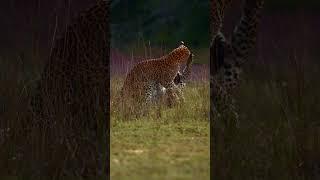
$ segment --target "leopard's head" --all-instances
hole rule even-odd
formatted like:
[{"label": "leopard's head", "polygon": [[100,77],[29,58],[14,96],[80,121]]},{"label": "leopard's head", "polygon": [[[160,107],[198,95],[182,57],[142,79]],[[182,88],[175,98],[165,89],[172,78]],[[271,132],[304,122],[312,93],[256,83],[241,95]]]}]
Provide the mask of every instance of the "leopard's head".
[{"label": "leopard's head", "polygon": [[189,58],[191,54],[190,50],[185,46],[183,42],[181,42],[180,46],[176,48],[168,54],[170,60],[174,61],[176,63],[181,64],[186,63]]}]

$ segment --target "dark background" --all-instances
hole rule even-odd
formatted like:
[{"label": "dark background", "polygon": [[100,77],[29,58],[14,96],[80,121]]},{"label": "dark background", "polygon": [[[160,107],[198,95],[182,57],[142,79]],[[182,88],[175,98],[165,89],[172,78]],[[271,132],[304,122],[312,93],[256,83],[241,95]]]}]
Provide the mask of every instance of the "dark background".
[{"label": "dark background", "polygon": [[25,1],[23,0],[12,0],[8,1],[0,1],[0,20],[1,28],[0,37],[1,41],[0,46],[0,54],[3,56],[14,56],[20,53],[33,56],[42,55],[44,56],[48,51],[52,42],[53,33],[56,29],[58,34],[64,29],[67,22],[77,13],[81,10],[86,8],[95,3],[94,1],[86,0],[56,0],[52,1],[36,0]]},{"label": "dark background", "polygon": [[[180,0],[155,0],[151,1],[141,0],[114,0],[111,9],[112,47],[119,49],[126,50],[141,38],[146,42],[151,41],[152,46],[160,46],[160,44],[165,44],[170,47],[173,47],[182,40],[194,48],[207,48],[209,43],[209,9],[207,0],[191,0],[187,2]],[[50,47],[53,34],[56,28],[58,33],[64,29],[67,22],[78,12],[93,3],[93,1],[87,0],[55,0],[51,1],[35,0],[26,1],[22,0],[0,1],[0,23],[2,28],[0,30],[0,57],[15,56],[22,53],[26,56],[35,57],[45,57]],[[312,36],[319,31],[319,21],[318,21],[320,6],[320,2],[316,0],[301,1],[297,0],[267,0],[266,6],[260,30],[261,39],[264,40],[266,36],[269,43],[291,44],[291,41],[305,41],[310,45],[318,40],[318,36]],[[225,26],[227,33],[231,31],[234,25],[238,20],[241,7],[241,0],[235,0],[232,7],[228,9]],[[306,39],[306,36],[311,37],[311,39]]]}]

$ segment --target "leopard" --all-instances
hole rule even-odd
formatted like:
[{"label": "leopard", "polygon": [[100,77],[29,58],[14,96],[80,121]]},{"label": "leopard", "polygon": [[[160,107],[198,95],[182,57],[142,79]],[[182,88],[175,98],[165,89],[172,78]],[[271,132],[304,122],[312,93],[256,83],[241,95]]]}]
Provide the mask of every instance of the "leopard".
[{"label": "leopard", "polygon": [[145,60],[138,63],[130,70],[126,76],[125,80],[120,92],[122,101],[123,108],[126,109],[129,114],[134,113],[140,110],[144,110],[147,105],[146,103],[147,99],[148,88],[151,84],[160,85],[167,89],[166,94],[173,97],[173,98],[177,98],[177,94],[175,91],[177,88],[174,82],[175,77],[179,71],[181,65],[186,63],[191,55],[191,52],[186,45],[185,47],[183,40],[180,45],[174,49],[168,54],[158,58]]},{"label": "leopard", "polygon": [[256,43],[257,30],[261,17],[261,13],[264,4],[264,0],[245,0],[240,20],[232,32],[230,40],[226,38],[222,32],[222,27],[224,14],[224,10],[231,2],[231,0],[219,1],[211,0],[211,28],[211,32],[210,53],[210,68],[211,74],[210,78],[211,110],[210,114],[213,120],[221,117],[234,119],[236,124],[239,127],[239,119],[238,110],[234,96],[242,80],[241,75],[243,72],[243,66],[248,60],[250,54]]},{"label": "leopard", "polygon": [[235,96],[242,81],[241,76],[243,73],[244,64],[248,61],[252,50],[256,44],[257,32],[259,23],[261,20],[261,14],[265,0],[244,0],[244,3],[242,7],[241,17],[228,39],[223,35],[223,25],[224,11],[231,2],[233,0],[211,0],[211,8],[210,18],[211,24],[210,59],[210,131],[210,148],[214,155],[212,161],[216,162],[211,167],[212,174],[219,179],[228,179],[230,172],[230,163],[229,158],[233,151],[229,151],[234,138],[237,134],[237,130],[241,128],[241,124],[239,114],[239,108],[237,105]]},{"label": "leopard", "polygon": [[186,65],[182,72],[178,71],[178,72],[174,79],[174,84],[175,82],[176,87],[174,90],[177,95],[175,98],[175,96],[171,96],[167,94],[168,89],[164,87],[159,83],[154,83],[156,82],[149,83],[149,85],[146,92],[147,99],[147,103],[150,104],[160,105],[164,105],[167,107],[171,108],[175,105],[179,103],[184,103],[185,100],[183,92],[186,86],[186,84],[189,79],[191,75],[192,70],[192,66],[194,54],[192,53],[189,57]]}]

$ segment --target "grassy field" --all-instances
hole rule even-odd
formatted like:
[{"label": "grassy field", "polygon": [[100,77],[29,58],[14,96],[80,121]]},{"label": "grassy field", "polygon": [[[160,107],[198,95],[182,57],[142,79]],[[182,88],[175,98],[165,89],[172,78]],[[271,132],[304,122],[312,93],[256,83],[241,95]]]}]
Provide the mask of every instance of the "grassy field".
[{"label": "grassy field", "polygon": [[121,78],[113,78],[111,81],[111,132],[110,163],[111,179],[193,179],[197,178],[202,179],[209,179],[210,170],[209,127],[209,83],[205,82],[189,83],[185,90],[186,103],[180,106],[170,109],[163,109],[161,118],[158,118],[152,113],[146,117],[129,121],[123,118],[113,100],[114,100],[123,82]]},{"label": "grassy field", "polygon": [[295,179],[300,180],[320,178],[320,125],[319,121],[320,109],[320,98],[319,93],[320,87],[317,78],[319,74],[319,67],[315,62],[314,64],[306,63],[301,59],[284,59],[281,63],[277,64],[264,66],[251,64],[246,67],[243,81],[236,95],[240,118],[240,127],[236,129],[232,128],[224,130],[222,140],[219,144],[221,151],[217,152],[213,152],[219,161],[212,162],[218,164],[220,173],[225,177],[217,179]]}]

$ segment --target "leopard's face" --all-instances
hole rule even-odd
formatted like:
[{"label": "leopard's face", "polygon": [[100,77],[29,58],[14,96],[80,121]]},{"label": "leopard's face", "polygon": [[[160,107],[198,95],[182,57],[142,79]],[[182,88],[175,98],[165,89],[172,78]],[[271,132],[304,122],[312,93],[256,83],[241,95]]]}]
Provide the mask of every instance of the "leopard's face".
[{"label": "leopard's face", "polygon": [[182,64],[182,63],[186,63],[189,58],[191,54],[190,50],[185,46],[183,44],[181,45],[175,49],[168,55],[171,59],[175,59],[177,63]]}]

